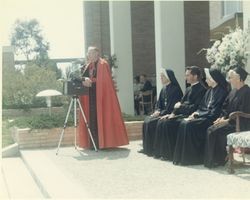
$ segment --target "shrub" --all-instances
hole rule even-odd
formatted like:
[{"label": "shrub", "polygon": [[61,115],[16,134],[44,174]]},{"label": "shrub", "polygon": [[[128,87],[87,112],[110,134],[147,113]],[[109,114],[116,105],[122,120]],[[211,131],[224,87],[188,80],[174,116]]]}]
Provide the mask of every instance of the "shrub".
[{"label": "shrub", "polygon": [[7,127],[8,123],[6,120],[3,120],[2,123],[2,146],[3,148],[8,146],[9,145],[13,144],[14,142],[14,141],[11,135],[11,130]]},{"label": "shrub", "polygon": [[[45,107],[46,103],[45,98],[40,98],[36,97],[36,94],[41,91],[47,89],[53,89],[57,90],[62,91],[62,84],[56,80],[56,72],[52,71],[47,68],[41,68],[34,64],[30,63],[31,64],[26,65],[25,70],[11,69],[4,68],[3,73],[3,108],[12,108],[27,109],[37,107]],[[53,106],[56,105],[62,106],[61,99],[62,98],[55,98],[56,102],[52,100]]]},{"label": "shrub", "polygon": [[[35,116],[24,117],[20,117],[15,119],[11,122],[8,123],[7,127],[9,128],[15,126],[19,127],[20,128],[42,129],[47,129],[59,127],[63,127],[66,116],[66,111],[65,111],[61,113],[54,113],[50,116],[49,114],[42,114]],[[124,121],[143,121],[145,117],[141,116],[133,116],[125,114],[123,114]],[[68,119],[67,126],[73,126],[74,124],[73,113],[71,112]]]},{"label": "shrub", "polygon": [[[14,121],[9,123],[8,126],[9,127],[16,126],[20,128],[42,129],[48,129],[58,127],[63,127],[66,115],[62,114],[58,113],[60,114],[52,114],[51,116],[47,114],[42,114],[37,116],[33,116],[16,118]],[[74,124],[73,121],[73,116],[71,115],[69,115],[67,126],[71,126]]]}]

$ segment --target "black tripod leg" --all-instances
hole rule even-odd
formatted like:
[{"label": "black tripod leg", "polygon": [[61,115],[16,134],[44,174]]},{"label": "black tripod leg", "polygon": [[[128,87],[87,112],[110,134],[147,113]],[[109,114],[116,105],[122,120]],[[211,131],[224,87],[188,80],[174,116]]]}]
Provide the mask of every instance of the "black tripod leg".
[{"label": "black tripod leg", "polygon": [[77,100],[78,104],[83,118],[88,131],[90,137],[93,145],[96,152],[98,151],[96,147],[95,143],[93,139],[92,134],[91,132],[88,124],[83,110],[80,102],[78,98]]},{"label": "black tripod leg", "polygon": [[58,153],[61,143],[64,133],[64,131],[65,131],[68,119],[71,109],[73,103],[73,99],[72,98],[67,112],[67,113],[64,124],[63,129],[61,133],[60,138],[57,149],[56,155],[58,155]]}]

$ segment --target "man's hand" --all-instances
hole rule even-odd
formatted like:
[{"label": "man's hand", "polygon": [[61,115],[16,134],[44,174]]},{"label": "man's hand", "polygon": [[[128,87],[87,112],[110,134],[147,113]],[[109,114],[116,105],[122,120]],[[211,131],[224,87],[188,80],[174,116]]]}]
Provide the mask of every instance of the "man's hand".
[{"label": "man's hand", "polygon": [[181,105],[180,101],[179,103],[178,101],[174,106],[175,109],[179,108]]},{"label": "man's hand", "polygon": [[190,121],[195,119],[199,114],[198,112],[193,112],[192,114],[187,117],[189,118],[185,118],[186,121]]},{"label": "man's hand", "polygon": [[83,86],[87,87],[91,87],[92,85],[92,81],[88,78],[86,77],[84,81],[82,82]]},{"label": "man's hand", "polygon": [[161,120],[169,118],[170,115],[168,114],[161,116],[160,120]]},{"label": "man's hand", "polygon": [[175,117],[175,114],[173,113],[171,113],[168,118],[170,119]]},{"label": "man's hand", "polygon": [[218,118],[212,123],[216,125],[217,124],[221,121],[219,120],[222,120],[222,118]]},{"label": "man's hand", "polygon": [[229,119],[219,118],[217,120],[212,123],[216,126],[222,126],[228,124]]},{"label": "man's hand", "polygon": [[160,113],[160,111],[155,111],[154,113],[149,116],[153,117],[158,117]]}]

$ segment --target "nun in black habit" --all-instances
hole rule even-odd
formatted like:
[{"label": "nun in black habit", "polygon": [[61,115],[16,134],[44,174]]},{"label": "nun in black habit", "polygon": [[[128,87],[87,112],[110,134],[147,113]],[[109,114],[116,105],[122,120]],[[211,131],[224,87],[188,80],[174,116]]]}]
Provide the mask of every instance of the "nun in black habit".
[{"label": "nun in black habit", "polygon": [[169,115],[164,116],[158,121],[155,135],[154,146],[154,158],[161,158],[164,160],[173,160],[173,155],[175,146],[178,127],[182,119],[188,116],[198,109],[198,107],[207,89],[199,82],[201,78],[201,73],[200,68],[195,66],[191,66],[186,68],[186,82],[191,85],[186,88],[185,94],[180,102],[176,104],[173,112]]},{"label": "nun in black habit", "polygon": [[158,99],[155,112],[150,116],[146,117],[143,124],[143,132],[142,136],[143,142],[143,149],[138,152],[140,153],[144,153],[150,156],[152,156],[153,152],[153,145],[155,133],[157,122],[160,118],[160,117],[164,115],[169,114],[173,111],[175,103],[176,103],[181,100],[181,99],[183,95],[182,91],[176,78],[173,71],[168,69],[162,69],[160,74],[161,80],[163,86],[160,92],[159,99]]},{"label": "nun in black habit", "polygon": [[209,87],[210,87],[205,94],[201,103],[199,106],[198,110],[191,114],[188,118],[184,118],[181,122],[179,126],[177,134],[177,138],[173,158],[173,163],[176,164],[185,165],[202,164],[204,159],[204,149],[206,133],[207,128],[212,124],[215,119],[217,119],[221,112],[222,105],[228,93],[227,87],[227,83],[224,77],[219,70],[215,69],[209,69],[205,68],[206,77],[206,81]]},{"label": "nun in black habit", "polygon": [[[210,168],[226,164],[226,158],[227,154],[226,150],[227,140],[227,135],[235,131],[235,120],[229,120],[228,118],[231,112],[240,111],[247,113],[250,113],[250,90],[249,86],[244,83],[248,74],[244,69],[240,67],[236,67],[228,72],[228,77],[230,84],[231,82],[232,89],[225,101],[223,105],[222,115],[214,122],[212,126],[208,128],[206,137],[205,152],[204,162],[204,166]],[[240,118],[240,125],[241,131],[250,130],[250,120],[245,118]]]}]

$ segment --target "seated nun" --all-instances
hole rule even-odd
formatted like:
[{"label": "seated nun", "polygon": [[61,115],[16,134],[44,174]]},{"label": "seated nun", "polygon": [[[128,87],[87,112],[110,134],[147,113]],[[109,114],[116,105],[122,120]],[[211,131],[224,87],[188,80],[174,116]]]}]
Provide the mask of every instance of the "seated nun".
[{"label": "seated nun", "polygon": [[143,125],[143,132],[142,136],[143,142],[143,149],[138,152],[140,153],[144,153],[150,156],[152,156],[153,150],[153,144],[156,126],[157,125],[157,121],[164,115],[169,114],[173,111],[174,107],[175,104],[180,101],[183,95],[182,91],[177,80],[173,71],[168,69],[163,69],[162,67],[160,75],[162,86],[163,86],[160,92],[159,98],[156,105],[156,109],[153,114],[145,118]]}]

